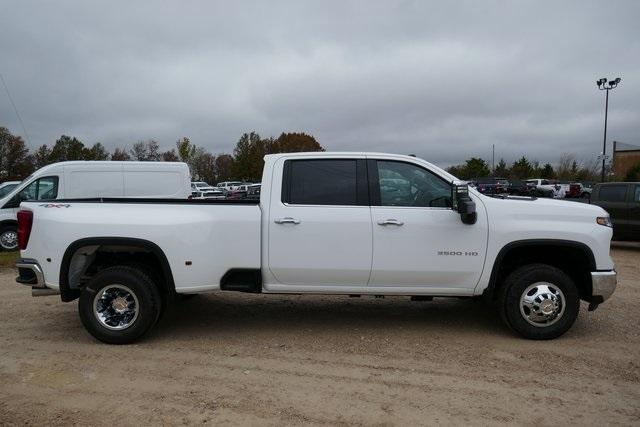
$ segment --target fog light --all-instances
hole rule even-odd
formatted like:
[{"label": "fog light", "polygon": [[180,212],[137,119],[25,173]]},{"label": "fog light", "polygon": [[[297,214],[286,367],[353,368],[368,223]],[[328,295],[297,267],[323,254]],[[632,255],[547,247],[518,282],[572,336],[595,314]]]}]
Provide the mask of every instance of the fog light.
[{"label": "fog light", "polygon": [[596,218],[596,222],[600,225],[606,226],[608,227],[612,227],[612,223],[610,217],[608,216],[604,217],[598,217]]}]

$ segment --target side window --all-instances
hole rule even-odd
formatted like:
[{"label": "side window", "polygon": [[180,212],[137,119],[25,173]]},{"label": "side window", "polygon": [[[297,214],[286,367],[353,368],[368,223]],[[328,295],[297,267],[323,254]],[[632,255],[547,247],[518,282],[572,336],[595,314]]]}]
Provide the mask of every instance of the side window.
[{"label": "side window", "polygon": [[434,174],[416,165],[394,161],[377,161],[378,176],[380,192],[380,201],[382,206],[441,207],[452,207],[451,192],[451,185]]},{"label": "side window", "polygon": [[636,185],[635,188],[634,196],[633,201],[637,203],[640,203],[640,185]]},{"label": "side window", "polygon": [[600,187],[598,197],[599,200],[613,202],[624,202],[626,198],[627,185],[604,185]]},{"label": "side window", "polygon": [[283,182],[283,194],[282,201],[286,203],[306,205],[358,205],[358,178],[357,161],[349,159],[325,159],[320,160],[290,160],[286,161],[284,170],[285,174]]},{"label": "side window", "polygon": [[36,180],[20,191],[18,195],[20,201],[41,200],[52,200],[57,197],[58,189],[58,177],[44,177]]}]

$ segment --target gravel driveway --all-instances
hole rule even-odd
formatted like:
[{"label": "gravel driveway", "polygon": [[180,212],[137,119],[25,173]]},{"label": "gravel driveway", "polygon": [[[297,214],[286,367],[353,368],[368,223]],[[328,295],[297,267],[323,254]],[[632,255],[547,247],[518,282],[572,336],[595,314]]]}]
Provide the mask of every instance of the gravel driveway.
[{"label": "gravel driveway", "polygon": [[620,281],[616,294],[596,311],[588,314],[584,303],[577,324],[562,338],[547,342],[532,342],[515,337],[484,304],[468,300],[436,299],[432,302],[414,302],[398,297],[384,299],[310,296],[272,296],[229,293],[201,296],[184,302],[164,316],[154,333],[138,345],[110,346],[96,342],[81,327],[75,303],[62,304],[57,297],[31,298],[29,290],[14,283],[15,272],[7,269],[0,271],[0,424],[56,424],[127,425],[208,423],[213,424],[443,424],[593,424],[640,424],[640,246],[628,245],[612,249]]}]

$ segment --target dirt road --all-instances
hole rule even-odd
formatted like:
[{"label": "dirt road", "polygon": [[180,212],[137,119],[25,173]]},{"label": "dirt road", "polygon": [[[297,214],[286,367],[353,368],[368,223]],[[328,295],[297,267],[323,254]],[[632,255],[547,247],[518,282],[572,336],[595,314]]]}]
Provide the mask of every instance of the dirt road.
[{"label": "dirt road", "polygon": [[62,304],[57,297],[31,298],[29,290],[14,284],[14,271],[0,272],[0,423],[123,425],[217,423],[221,424],[458,424],[640,424],[640,246],[612,250],[620,276],[619,288],[610,301],[591,314],[584,305],[577,323],[566,336],[551,342],[526,341],[511,334],[485,305],[473,301],[437,299],[432,302],[409,302],[407,298],[289,297],[233,294],[201,296],[183,303],[163,318],[153,334],[139,345],[111,346],[98,343],[82,329],[74,303]]}]

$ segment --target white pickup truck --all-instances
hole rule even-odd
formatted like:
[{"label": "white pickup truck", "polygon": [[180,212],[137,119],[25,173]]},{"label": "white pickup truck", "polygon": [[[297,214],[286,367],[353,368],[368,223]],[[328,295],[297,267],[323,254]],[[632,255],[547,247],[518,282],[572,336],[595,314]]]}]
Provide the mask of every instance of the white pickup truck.
[{"label": "white pickup truck", "polygon": [[33,295],[60,294],[63,302],[78,300],[80,320],[93,336],[107,343],[129,343],[141,337],[153,327],[163,310],[179,294],[231,291],[262,293],[373,295],[406,295],[422,301],[437,297],[480,297],[496,303],[506,324],[526,338],[551,339],[566,332],[577,318],[581,298],[593,309],[612,295],[616,286],[616,274],[609,250],[612,231],[608,214],[599,206],[525,197],[493,198],[482,195],[443,170],[419,158],[392,154],[327,152],[266,155],[260,200],[193,200],[113,199],[57,200],[53,202],[23,202],[19,214],[18,238],[21,251],[18,282],[32,287]]}]

